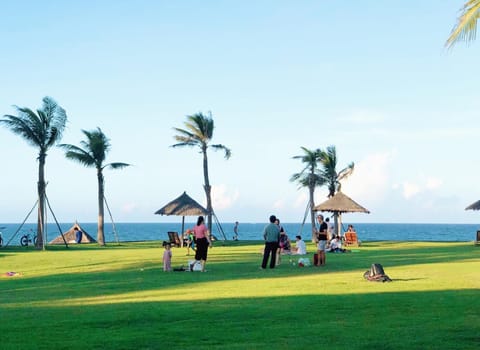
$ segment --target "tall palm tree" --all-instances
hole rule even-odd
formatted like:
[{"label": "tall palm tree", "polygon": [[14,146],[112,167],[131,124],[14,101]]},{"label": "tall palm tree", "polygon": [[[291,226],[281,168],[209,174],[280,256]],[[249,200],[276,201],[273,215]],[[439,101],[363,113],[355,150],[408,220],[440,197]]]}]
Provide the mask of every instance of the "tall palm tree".
[{"label": "tall palm tree", "polygon": [[320,176],[318,168],[318,163],[323,152],[319,149],[314,150],[310,150],[304,147],[301,147],[304,153],[303,155],[294,156],[293,159],[300,159],[303,164],[305,165],[301,172],[292,175],[290,181],[299,183],[300,187],[307,187],[309,190],[309,205],[312,229],[312,240],[315,232],[315,217],[313,208],[315,207],[314,200],[314,195],[315,187],[321,186],[325,183],[324,179]]},{"label": "tall palm tree", "polygon": [[98,129],[91,131],[82,130],[87,139],[80,142],[81,147],[68,144],[58,145],[66,151],[66,158],[73,160],[87,167],[95,167],[96,169],[98,184],[98,219],[97,240],[100,245],[105,245],[104,230],[104,178],[103,171],[105,168],[116,169],[121,169],[129,166],[130,164],[118,162],[103,164],[111,147],[109,140],[99,127]]},{"label": "tall palm tree", "polygon": [[225,158],[229,159],[231,155],[231,150],[222,144],[209,144],[213,136],[214,124],[211,113],[205,115],[201,113],[187,116],[187,120],[184,124],[187,129],[175,128],[173,129],[179,133],[173,137],[178,143],[171,146],[176,147],[194,146],[199,147],[203,156],[204,189],[206,196],[208,216],[208,228],[211,233],[212,231],[212,215],[213,211],[211,199],[211,188],[209,180],[207,151],[209,147],[213,148],[215,150],[223,150]]},{"label": "tall palm tree", "polygon": [[[321,153],[320,158],[320,163],[322,167],[320,171],[320,176],[329,189],[328,197],[333,197],[335,193],[341,190],[341,181],[343,180],[352,174],[354,170],[354,164],[353,162],[343,169],[339,171],[336,170],[337,166],[337,157],[336,150],[335,146],[328,146],[326,150]],[[335,224],[335,233],[339,235],[339,230],[341,223],[341,214],[334,216]]]},{"label": "tall palm tree", "polygon": [[445,44],[446,48],[450,48],[459,41],[472,42],[476,37],[477,22],[480,16],[480,0],[468,0],[463,6],[461,14],[457,20],[457,22]]},{"label": "tall palm tree", "polygon": [[37,232],[36,248],[41,249],[45,247],[44,237],[45,219],[46,186],[45,177],[45,167],[47,151],[61,139],[66,124],[67,118],[65,110],[58,105],[51,97],[44,97],[41,109],[37,109],[36,113],[29,108],[14,106],[19,114],[15,115],[4,115],[4,119],[0,119],[0,123],[9,129],[14,133],[22,137],[31,145],[38,148],[39,152],[37,157],[39,163],[38,170],[38,181],[37,185],[38,199],[38,209]]}]

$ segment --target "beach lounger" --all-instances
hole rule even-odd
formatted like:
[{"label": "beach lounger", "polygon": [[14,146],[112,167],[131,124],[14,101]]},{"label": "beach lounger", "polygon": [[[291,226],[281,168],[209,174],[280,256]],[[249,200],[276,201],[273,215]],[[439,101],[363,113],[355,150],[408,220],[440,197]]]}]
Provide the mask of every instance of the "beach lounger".
[{"label": "beach lounger", "polygon": [[181,242],[179,237],[178,232],[169,231],[168,234],[169,239],[171,246],[181,247]]},{"label": "beach lounger", "polygon": [[344,245],[347,246],[359,246],[358,238],[356,232],[346,232],[345,235],[345,240]]}]

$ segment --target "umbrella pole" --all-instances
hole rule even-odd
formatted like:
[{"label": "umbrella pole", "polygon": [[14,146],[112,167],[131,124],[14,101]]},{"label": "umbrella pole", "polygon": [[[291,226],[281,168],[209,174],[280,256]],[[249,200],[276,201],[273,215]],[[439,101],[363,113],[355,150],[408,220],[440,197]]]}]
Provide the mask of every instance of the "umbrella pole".
[{"label": "umbrella pole", "polygon": [[335,211],[334,214],[334,221],[335,231],[335,235],[338,235],[339,233],[339,219],[338,217],[339,215],[337,211]]},{"label": "umbrella pole", "polygon": [[185,216],[182,216],[182,225],[181,238],[180,242],[181,240],[181,247],[183,247],[183,243],[184,241],[183,237],[184,233],[184,226]]}]

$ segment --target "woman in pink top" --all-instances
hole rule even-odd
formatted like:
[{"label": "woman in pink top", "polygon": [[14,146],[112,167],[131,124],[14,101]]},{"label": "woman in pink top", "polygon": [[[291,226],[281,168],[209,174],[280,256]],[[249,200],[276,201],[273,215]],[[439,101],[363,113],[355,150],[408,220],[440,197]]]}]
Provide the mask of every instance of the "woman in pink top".
[{"label": "woman in pink top", "polygon": [[[196,262],[200,261],[202,268],[202,272],[205,272],[205,266],[207,258],[208,248],[211,244],[210,237],[208,230],[204,223],[204,217],[199,215],[196,226],[193,229],[196,240],[197,249],[195,254],[195,258]],[[190,271],[193,271],[193,264],[190,265]]]}]

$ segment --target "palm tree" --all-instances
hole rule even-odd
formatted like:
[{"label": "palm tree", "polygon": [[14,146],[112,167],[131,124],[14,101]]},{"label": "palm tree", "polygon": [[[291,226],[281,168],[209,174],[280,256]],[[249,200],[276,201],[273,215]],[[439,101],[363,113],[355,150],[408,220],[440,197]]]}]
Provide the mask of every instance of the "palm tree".
[{"label": "palm tree", "polygon": [[208,228],[211,233],[212,231],[212,215],[213,211],[211,199],[211,188],[209,180],[207,151],[209,147],[213,148],[215,150],[223,150],[225,158],[229,159],[231,155],[231,150],[222,144],[208,145],[213,136],[214,124],[211,113],[206,116],[201,113],[187,116],[187,121],[183,124],[185,124],[186,129],[176,128],[173,129],[179,133],[173,137],[179,142],[171,146],[173,147],[196,146],[200,148],[203,158],[204,188],[207,202],[208,220]]},{"label": "palm tree", "polygon": [[457,21],[457,22],[445,44],[446,48],[451,48],[455,44],[460,41],[464,41],[468,43],[474,40],[476,37],[477,22],[480,16],[480,0],[469,0],[463,5],[462,12]]},{"label": "palm tree", "polygon": [[304,153],[303,155],[294,156],[293,159],[300,159],[303,164],[305,165],[301,172],[292,175],[290,181],[299,183],[300,187],[308,187],[309,191],[309,204],[311,220],[312,230],[312,240],[315,232],[315,217],[313,208],[315,207],[314,200],[314,195],[315,187],[324,185],[324,179],[320,175],[318,171],[318,163],[323,152],[319,149],[314,150],[310,150],[304,147],[301,147]]},{"label": "palm tree", "polygon": [[37,189],[38,195],[38,209],[37,232],[36,248],[41,249],[45,247],[44,240],[45,212],[46,191],[45,172],[45,167],[47,151],[61,139],[66,124],[67,118],[66,112],[51,97],[43,97],[43,104],[41,109],[37,109],[36,113],[29,108],[14,106],[18,112],[18,116],[10,115],[4,115],[4,119],[0,119],[0,123],[9,129],[14,133],[20,136],[33,146],[38,148],[39,152],[38,157],[39,164]]},{"label": "palm tree", "polygon": [[100,245],[105,245],[104,230],[104,177],[103,172],[104,168],[119,169],[125,168],[131,164],[117,162],[105,164],[106,155],[109,151],[111,146],[109,140],[98,126],[96,130],[90,131],[82,130],[87,139],[80,142],[81,147],[68,144],[58,145],[66,151],[66,158],[73,160],[87,167],[96,167],[98,186],[98,219],[97,240]]},{"label": "palm tree", "polygon": [[[336,150],[335,146],[328,146],[326,150],[321,153],[320,158],[320,163],[322,167],[320,172],[320,176],[323,182],[327,185],[329,193],[328,192],[328,197],[333,197],[335,193],[341,190],[341,181],[343,180],[352,174],[354,169],[354,164],[353,162],[343,169],[337,172],[336,168],[337,166],[337,157]],[[335,224],[335,233],[339,235],[339,230],[341,223],[341,214],[334,216]]]}]

